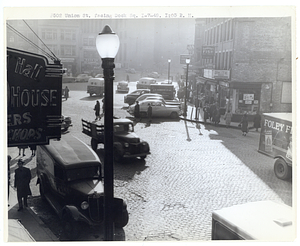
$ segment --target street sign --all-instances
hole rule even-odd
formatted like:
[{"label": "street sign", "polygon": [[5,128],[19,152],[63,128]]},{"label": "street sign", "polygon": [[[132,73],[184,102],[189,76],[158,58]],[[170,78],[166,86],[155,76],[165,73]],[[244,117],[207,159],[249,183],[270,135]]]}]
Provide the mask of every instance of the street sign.
[{"label": "street sign", "polygon": [[50,138],[61,138],[61,115],[62,93],[62,65],[57,60],[56,64],[49,64],[47,58],[43,56],[15,49],[7,48],[7,124],[8,130],[7,134],[8,140],[8,147],[27,145],[31,145],[48,144]]},{"label": "street sign", "polygon": [[186,59],[190,59],[191,57],[191,55],[187,54],[185,55],[180,55],[180,64],[186,64]]},{"label": "street sign", "polygon": [[215,54],[215,47],[213,46],[202,46],[202,59],[213,59],[213,58]]}]

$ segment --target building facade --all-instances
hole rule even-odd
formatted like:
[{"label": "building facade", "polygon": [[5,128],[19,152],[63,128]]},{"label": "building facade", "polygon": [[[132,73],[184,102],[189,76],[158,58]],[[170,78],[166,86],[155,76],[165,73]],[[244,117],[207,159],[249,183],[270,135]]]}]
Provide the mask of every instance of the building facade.
[{"label": "building facade", "polygon": [[230,109],[234,115],[233,120],[238,121],[245,112],[249,115],[254,115],[257,111],[261,113],[268,112],[292,112],[292,96],[291,91],[292,87],[291,32],[291,18],[285,17],[283,18],[206,18],[196,19],[195,32],[195,52],[192,61],[193,65],[197,68],[197,79],[192,86],[194,97],[197,97],[195,91],[198,91],[198,96],[203,96],[206,103],[217,103],[224,113]]},{"label": "building facade", "polygon": [[[101,59],[98,54],[95,43],[98,33],[102,31],[103,27],[108,24],[119,37],[120,41],[120,47],[117,55],[115,59],[116,68],[133,68],[139,71],[165,73],[168,69],[168,60],[171,59],[171,72],[174,73],[180,72],[181,68],[179,55],[187,53],[187,46],[193,44],[194,40],[194,19],[180,19],[108,19],[76,20],[26,20],[27,26],[23,20],[10,20],[8,23],[38,46],[48,51],[48,48],[58,57],[60,58],[69,75],[75,76],[80,73],[87,73],[91,75],[95,75],[102,72],[101,63]],[[7,32],[7,46],[36,53],[41,53],[40,49],[34,48],[13,32],[8,27]],[[33,34],[32,30],[36,33],[40,40]]]}]

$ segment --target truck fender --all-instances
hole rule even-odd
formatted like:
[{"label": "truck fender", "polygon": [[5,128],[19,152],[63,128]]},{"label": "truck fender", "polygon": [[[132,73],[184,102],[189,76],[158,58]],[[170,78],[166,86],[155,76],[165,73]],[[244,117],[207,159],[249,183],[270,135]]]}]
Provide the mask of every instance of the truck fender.
[{"label": "truck fender", "polygon": [[286,162],[288,166],[292,166],[292,162],[288,159],[285,157],[281,155],[278,155],[274,157],[275,161],[277,159],[281,159],[285,161]]},{"label": "truck fender", "polygon": [[71,205],[67,205],[62,209],[61,216],[59,217],[63,218],[65,215],[69,217],[75,219],[73,220],[78,221],[80,217],[80,213],[76,207]]}]

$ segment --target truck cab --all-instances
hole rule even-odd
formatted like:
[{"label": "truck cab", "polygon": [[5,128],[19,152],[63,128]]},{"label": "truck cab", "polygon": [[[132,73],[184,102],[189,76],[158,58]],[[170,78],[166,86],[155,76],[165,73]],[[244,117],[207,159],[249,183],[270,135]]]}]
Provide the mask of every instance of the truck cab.
[{"label": "truck cab", "polygon": [[[37,182],[39,185],[41,197],[49,203],[61,219],[64,227],[66,236],[71,239],[79,238],[80,226],[84,223],[90,226],[98,226],[103,223],[104,215],[103,207],[104,197],[104,186],[102,180],[102,166],[99,158],[95,152],[88,146],[80,140],[69,134],[63,135],[61,140],[50,140],[50,145],[41,145],[37,147]],[[116,227],[124,227],[128,221],[128,213],[126,204],[122,199],[114,198],[114,221]]]}]

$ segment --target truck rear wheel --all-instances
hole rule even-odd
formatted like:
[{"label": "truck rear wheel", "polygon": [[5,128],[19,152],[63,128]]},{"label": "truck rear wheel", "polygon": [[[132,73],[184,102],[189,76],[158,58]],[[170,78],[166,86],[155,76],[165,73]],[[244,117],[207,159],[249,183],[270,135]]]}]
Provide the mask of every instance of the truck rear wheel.
[{"label": "truck rear wheel", "polygon": [[292,171],[290,166],[288,166],[286,162],[282,159],[280,158],[276,160],[274,166],[274,171],[277,178],[284,180],[289,179],[291,176]]}]

